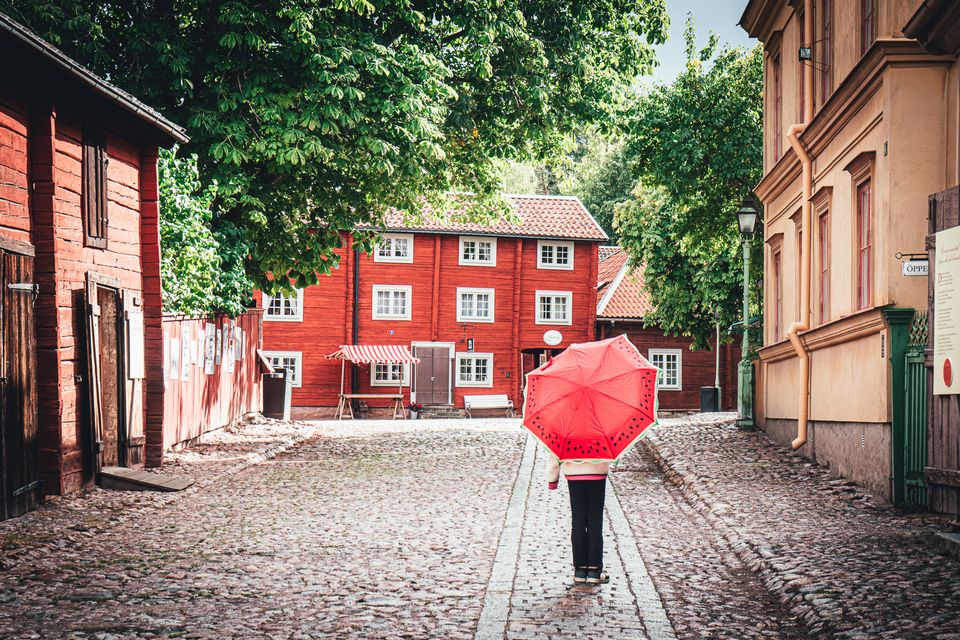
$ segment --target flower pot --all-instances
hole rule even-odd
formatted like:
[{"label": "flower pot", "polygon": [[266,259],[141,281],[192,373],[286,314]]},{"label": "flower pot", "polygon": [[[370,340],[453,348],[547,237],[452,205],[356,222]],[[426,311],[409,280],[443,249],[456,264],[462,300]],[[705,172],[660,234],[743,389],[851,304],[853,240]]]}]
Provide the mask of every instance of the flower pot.
[{"label": "flower pot", "polygon": [[419,412],[414,410],[411,410],[410,413],[410,418],[415,420],[418,419]]}]

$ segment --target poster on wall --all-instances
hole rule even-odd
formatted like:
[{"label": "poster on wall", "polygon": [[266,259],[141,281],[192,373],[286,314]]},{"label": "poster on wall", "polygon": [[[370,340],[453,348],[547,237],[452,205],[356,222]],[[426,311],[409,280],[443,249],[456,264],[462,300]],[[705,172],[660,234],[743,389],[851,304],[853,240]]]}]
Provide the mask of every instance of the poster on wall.
[{"label": "poster on wall", "polygon": [[202,327],[198,329],[198,334],[196,342],[196,363],[197,367],[202,369],[204,367],[205,357],[205,345],[204,330]]},{"label": "poster on wall", "polygon": [[181,357],[180,342],[177,338],[171,338],[169,342],[170,346],[170,356],[169,379],[172,380],[179,380],[180,376],[180,359]]},{"label": "poster on wall", "polygon": [[126,312],[128,350],[127,373],[128,379],[145,379],[145,347],[143,313],[139,309],[129,308]]},{"label": "poster on wall", "polygon": [[191,332],[189,326],[182,326],[181,345],[182,345],[181,366],[181,381],[189,381],[189,376],[191,352]]},{"label": "poster on wall", "polygon": [[218,325],[216,328],[215,353],[215,365],[221,365],[223,335],[221,327]]},{"label": "poster on wall", "polygon": [[169,332],[164,329],[163,336],[163,372],[164,388],[168,387],[168,381],[170,374],[170,357],[171,349]]},{"label": "poster on wall", "polygon": [[207,323],[203,334],[205,339],[204,369],[205,375],[212,375],[215,371],[215,354],[216,342],[215,329],[213,323]]},{"label": "poster on wall", "polygon": [[233,373],[234,367],[233,350],[233,346],[235,330],[235,326],[232,321],[224,326],[224,340],[223,347],[222,364],[225,373]]},{"label": "poster on wall", "polygon": [[243,341],[244,334],[242,328],[236,327],[235,335],[234,352],[234,357],[235,361],[239,361],[242,359]]},{"label": "poster on wall", "polygon": [[933,395],[947,395],[960,394],[960,226],[936,233],[936,251],[934,293],[935,316],[934,321],[934,365],[933,370],[934,386]]}]

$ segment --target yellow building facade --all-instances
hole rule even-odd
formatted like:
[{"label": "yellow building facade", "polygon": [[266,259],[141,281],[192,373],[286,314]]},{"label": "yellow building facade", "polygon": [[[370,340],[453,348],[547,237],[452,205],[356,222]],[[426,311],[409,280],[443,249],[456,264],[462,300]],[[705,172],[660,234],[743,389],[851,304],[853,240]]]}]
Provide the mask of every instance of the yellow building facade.
[{"label": "yellow building facade", "polygon": [[911,320],[912,310],[927,311],[927,278],[902,275],[902,254],[923,254],[927,232],[928,196],[958,183],[958,68],[955,55],[941,52],[904,34],[904,29],[929,0],[750,0],[741,19],[742,28],[765,45],[764,177],[755,190],[764,208],[764,324],[756,384],[757,422],[768,434],[889,500],[893,498],[894,459],[902,453],[895,436],[896,409],[894,399],[896,342],[906,331],[895,329]]}]

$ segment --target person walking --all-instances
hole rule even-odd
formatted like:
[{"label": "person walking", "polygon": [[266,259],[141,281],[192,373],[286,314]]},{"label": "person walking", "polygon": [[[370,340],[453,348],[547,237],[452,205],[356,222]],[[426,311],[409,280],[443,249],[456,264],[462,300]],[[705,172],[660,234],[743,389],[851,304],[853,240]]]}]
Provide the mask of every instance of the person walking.
[{"label": "person walking", "polygon": [[572,521],[571,539],[574,570],[574,583],[603,584],[609,582],[609,576],[603,570],[603,543],[602,536],[604,503],[606,488],[606,479],[609,472],[609,461],[565,461],[561,463],[556,456],[548,452],[549,458],[547,469],[548,489],[557,490],[561,472],[566,479],[570,498]]}]

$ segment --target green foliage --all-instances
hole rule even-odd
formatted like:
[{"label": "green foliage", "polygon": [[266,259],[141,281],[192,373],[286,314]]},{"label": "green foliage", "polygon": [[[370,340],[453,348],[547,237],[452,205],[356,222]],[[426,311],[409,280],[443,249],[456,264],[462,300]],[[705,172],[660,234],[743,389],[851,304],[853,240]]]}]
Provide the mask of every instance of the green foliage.
[{"label": "green foliage", "polygon": [[339,231],[363,222],[377,224],[388,206],[416,215],[425,204],[444,207],[443,193],[461,188],[477,193],[473,215],[481,219],[501,213],[499,159],[543,159],[557,152],[563,134],[608,118],[632,80],[653,64],[652,45],[665,40],[665,0],[450,0],[428,3],[421,0],[289,0],[155,0],[91,3],[84,0],[0,0],[0,9],[22,21],[87,66],[188,126],[192,140],[184,151],[197,154],[203,184],[216,183],[213,226],[222,242],[237,242],[250,257],[244,268],[257,285],[270,290],[312,280],[331,267],[331,252],[340,242]]},{"label": "green foliage", "polygon": [[241,243],[211,230],[212,207],[217,195],[217,184],[202,186],[195,156],[177,157],[175,150],[161,150],[158,165],[161,208],[160,225],[164,310],[192,315],[203,315],[216,311],[224,311],[234,316],[244,311],[244,302],[250,298],[251,283],[243,272],[244,252],[237,253],[236,249]]},{"label": "green foliage", "polygon": [[622,140],[604,135],[594,131],[580,137],[582,149],[579,159],[575,159],[563,187],[563,191],[577,196],[611,238],[612,243],[618,241],[618,233],[614,223],[615,209],[631,198],[631,192],[637,182]]},{"label": "green foliage", "polygon": [[[696,52],[692,18],[686,30],[688,58],[686,69],[672,84],[656,86],[639,100],[628,126],[626,152],[640,181],[631,200],[617,208],[616,225],[621,241],[635,263],[644,265],[644,274],[656,311],[647,320],[671,333],[693,337],[697,346],[707,346],[718,320],[725,327],[742,318],[742,258],[735,212],[762,176],[762,53],[759,46],[750,51],[718,47],[714,36],[703,50]],[[761,279],[761,233],[756,233],[753,244],[753,287]]]}]

